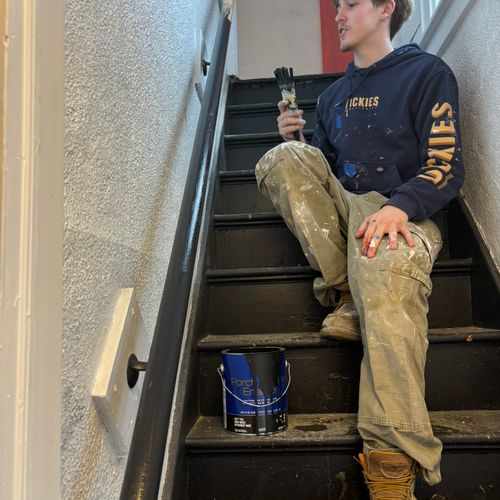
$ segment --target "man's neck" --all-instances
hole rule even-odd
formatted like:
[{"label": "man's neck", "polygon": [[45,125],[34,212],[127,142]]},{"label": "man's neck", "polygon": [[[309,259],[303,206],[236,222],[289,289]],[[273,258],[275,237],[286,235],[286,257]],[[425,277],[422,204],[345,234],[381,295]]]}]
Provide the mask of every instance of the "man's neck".
[{"label": "man's neck", "polygon": [[393,49],[391,42],[387,38],[376,43],[365,43],[363,46],[354,48],[354,63],[357,68],[366,68],[387,56]]}]

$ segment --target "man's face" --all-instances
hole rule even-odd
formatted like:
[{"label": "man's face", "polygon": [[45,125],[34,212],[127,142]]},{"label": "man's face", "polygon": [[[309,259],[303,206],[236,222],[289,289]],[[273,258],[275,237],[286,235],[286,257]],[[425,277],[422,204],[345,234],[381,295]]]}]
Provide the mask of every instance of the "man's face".
[{"label": "man's face", "polygon": [[385,6],[374,6],[371,0],[337,0],[336,4],[337,14],[335,20],[338,26],[341,50],[345,52],[351,50],[358,48],[365,42],[369,42],[370,38],[381,29],[386,29],[381,24],[381,16]]}]

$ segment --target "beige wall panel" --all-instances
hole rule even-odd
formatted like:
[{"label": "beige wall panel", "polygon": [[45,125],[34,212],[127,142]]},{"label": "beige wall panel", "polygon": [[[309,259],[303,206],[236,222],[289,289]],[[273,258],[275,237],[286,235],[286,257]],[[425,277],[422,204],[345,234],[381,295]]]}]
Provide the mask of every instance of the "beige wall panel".
[{"label": "beige wall panel", "polygon": [[[2,197],[2,184],[3,172],[4,150],[4,115],[5,111],[4,100],[5,93],[4,89],[5,55],[5,50],[4,46],[0,46],[0,210],[3,204]],[[0,40],[5,40],[6,30],[5,11],[6,9],[5,0],[0,0]]]},{"label": "beige wall panel", "polygon": [[322,72],[321,34],[320,23],[320,0],[238,0],[238,39],[239,77],[243,79],[251,78],[272,77],[274,68],[280,66],[293,66],[295,74],[313,74]]}]

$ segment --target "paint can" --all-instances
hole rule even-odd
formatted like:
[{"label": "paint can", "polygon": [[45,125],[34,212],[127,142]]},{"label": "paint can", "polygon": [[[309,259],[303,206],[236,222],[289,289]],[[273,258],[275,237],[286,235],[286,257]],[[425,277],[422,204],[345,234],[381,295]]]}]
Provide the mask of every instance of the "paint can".
[{"label": "paint can", "polygon": [[223,418],[224,428],[231,433],[254,435],[266,435],[282,431],[287,428],[287,392],[291,383],[290,372],[290,366],[285,357],[285,349],[280,347],[260,347],[256,348],[236,348],[223,350],[221,354],[222,363],[218,369],[222,384],[223,398]]}]

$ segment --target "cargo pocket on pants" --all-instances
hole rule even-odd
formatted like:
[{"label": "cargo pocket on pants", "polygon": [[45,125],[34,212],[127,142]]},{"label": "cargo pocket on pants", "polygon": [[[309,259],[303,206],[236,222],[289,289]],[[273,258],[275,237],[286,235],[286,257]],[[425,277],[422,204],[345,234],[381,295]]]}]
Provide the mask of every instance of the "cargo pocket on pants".
[{"label": "cargo pocket on pants", "polygon": [[426,297],[428,297],[432,290],[432,282],[429,275],[417,269],[415,269],[413,264],[407,267],[403,267],[400,265],[396,266],[384,266],[379,269],[383,272],[390,272],[394,273],[403,277],[410,278],[415,280],[424,286],[425,292]]}]

